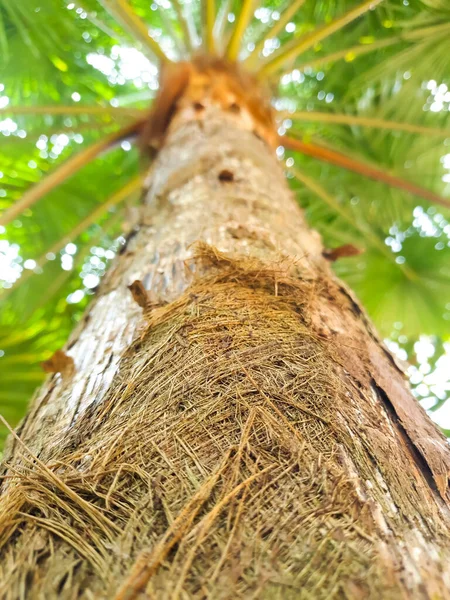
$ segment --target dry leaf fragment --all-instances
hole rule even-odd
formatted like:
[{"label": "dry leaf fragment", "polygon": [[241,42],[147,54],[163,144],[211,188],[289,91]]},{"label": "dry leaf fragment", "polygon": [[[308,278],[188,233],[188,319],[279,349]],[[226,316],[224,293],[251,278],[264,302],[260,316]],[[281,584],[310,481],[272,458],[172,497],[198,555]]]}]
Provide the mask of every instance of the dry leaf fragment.
[{"label": "dry leaf fragment", "polygon": [[70,376],[75,372],[75,366],[73,358],[65,354],[63,350],[57,350],[50,359],[41,363],[43,370],[48,373],[61,373],[61,375]]},{"label": "dry leaf fragment", "polygon": [[139,306],[145,310],[148,306],[149,302],[149,298],[147,292],[144,287],[143,283],[139,280],[135,280],[132,284],[128,286],[129,291],[130,290],[134,300]]},{"label": "dry leaf fragment", "polygon": [[347,244],[333,249],[325,249],[323,252],[323,256],[329,261],[333,262],[339,259],[339,258],[355,256],[364,253],[365,250],[357,247],[351,244]]}]

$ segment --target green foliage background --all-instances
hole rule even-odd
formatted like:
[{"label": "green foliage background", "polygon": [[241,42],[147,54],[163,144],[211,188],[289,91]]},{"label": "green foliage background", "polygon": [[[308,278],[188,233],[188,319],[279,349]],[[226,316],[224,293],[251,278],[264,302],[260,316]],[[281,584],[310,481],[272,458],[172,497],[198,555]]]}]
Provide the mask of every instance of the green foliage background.
[{"label": "green foliage background", "polygon": [[[325,144],[450,198],[450,63],[447,56],[450,31],[450,3],[446,0],[387,0],[321,41],[271,75],[275,107],[281,111],[339,114],[441,128],[440,135],[348,124],[332,124],[318,115],[316,120],[280,116],[280,131]],[[157,88],[157,61],[149,45],[114,15],[115,0],[26,0],[0,0],[0,212],[10,208],[28,189],[72,155],[125,124],[149,106]],[[403,357],[409,356],[416,393],[433,409],[441,408],[450,392],[450,373],[435,385],[425,385],[450,340],[450,211],[355,174],[279,148],[280,159],[286,162],[287,174],[312,226],[320,231],[328,248],[350,243],[365,250],[365,254],[336,262],[336,271],[358,294],[383,335],[389,338]],[[138,193],[130,194],[117,205],[107,201],[139,172],[138,152],[125,144],[93,161],[0,230],[0,305],[0,412],[13,426],[20,419],[35,388],[44,378],[40,363],[61,347],[95,290],[95,286],[131,226]],[[185,29],[177,11],[180,7],[199,44],[205,37],[204,1],[132,0],[128,4],[171,58],[186,58]],[[266,39],[266,54],[320,28],[361,3],[354,0],[306,0],[275,40]],[[241,58],[270,30],[291,1],[254,2],[254,11],[243,36]],[[232,34],[244,4],[241,0],[222,0],[212,4],[222,24],[216,41],[219,51]],[[309,186],[295,178],[292,168],[306,176]],[[425,356],[416,342],[427,336]],[[272,58],[257,56],[257,68]],[[353,47],[368,49],[360,57]]]}]

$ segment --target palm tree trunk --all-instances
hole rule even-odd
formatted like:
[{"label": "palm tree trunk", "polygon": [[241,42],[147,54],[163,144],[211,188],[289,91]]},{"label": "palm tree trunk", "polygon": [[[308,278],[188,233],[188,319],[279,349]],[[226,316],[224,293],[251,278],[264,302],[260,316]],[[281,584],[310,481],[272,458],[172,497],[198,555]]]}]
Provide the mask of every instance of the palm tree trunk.
[{"label": "palm tree trunk", "polygon": [[[232,598],[450,598],[449,447],[408,390],[403,374],[378,338],[357,300],[333,275],[322,255],[320,236],[308,228],[271,150],[244,125],[244,117],[210,107],[175,121],[151,171],[139,230],[123,249],[64,351],[74,359],[75,370],[52,375],[37,395],[6,451],[0,505],[0,597],[5,598],[227,599]],[[139,280],[150,293],[146,299],[139,284],[128,286]]]}]

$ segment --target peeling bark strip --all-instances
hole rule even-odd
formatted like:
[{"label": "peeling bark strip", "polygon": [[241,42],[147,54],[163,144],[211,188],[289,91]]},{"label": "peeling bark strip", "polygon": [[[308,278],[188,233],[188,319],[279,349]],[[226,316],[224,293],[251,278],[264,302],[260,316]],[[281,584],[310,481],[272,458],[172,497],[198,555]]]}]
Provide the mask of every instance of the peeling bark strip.
[{"label": "peeling bark strip", "polygon": [[401,371],[378,339],[359,304],[331,272],[317,233],[309,231],[269,148],[253,132],[243,111],[226,111],[206,96],[201,109],[181,103],[153,168],[141,226],[107,276],[66,350],[77,367],[71,378],[52,375],[36,397],[18,433],[22,442],[12,439],[4,461],[0,503],[0,598],[73,599],[297,598],[441,599],[450,598],[450,524],[447,480],[450,462],[448,444],[408,391]]}]

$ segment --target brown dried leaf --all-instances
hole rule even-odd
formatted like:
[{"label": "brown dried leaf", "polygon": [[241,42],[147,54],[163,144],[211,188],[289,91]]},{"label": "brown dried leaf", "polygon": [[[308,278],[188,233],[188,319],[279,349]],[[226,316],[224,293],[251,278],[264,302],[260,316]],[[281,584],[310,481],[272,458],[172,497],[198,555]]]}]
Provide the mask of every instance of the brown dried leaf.
[{"label": "brown dried leaf", "polygon": [[73,375],[75,371],[75,366],[73,358],[65,354],[63,350],[57,350],[50,359],[41,363],[43,370],[48,373],[60,373],[67,376]]},{"label": "brown dried leaf", "polygon": [[366,251],[351,244],[347,244],[333,249],[325,249],[323,252],[323,256],[328,260],[332,262],[344,257],[349,257],[359,255]]}]

